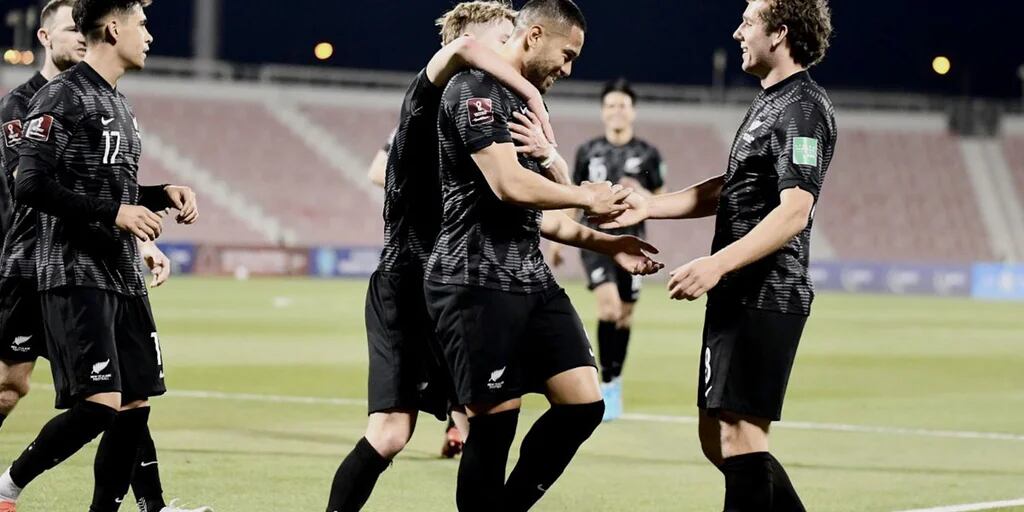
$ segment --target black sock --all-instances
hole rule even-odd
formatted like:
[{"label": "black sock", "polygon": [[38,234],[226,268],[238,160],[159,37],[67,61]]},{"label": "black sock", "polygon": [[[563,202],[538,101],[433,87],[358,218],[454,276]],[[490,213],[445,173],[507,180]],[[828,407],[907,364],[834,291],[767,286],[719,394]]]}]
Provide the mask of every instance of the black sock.
[{"label": "black sock", "polygon": [[773,501],[772,512],[807,512],[802,503],[785,470],[779,461],[773,456],[769,455],[772,465]]},{"label": "black sock", "polygon": [[599,321],[598,330],[598,352],[601,369],[602,381],[606,383],[611,382],[614,377],[614,370],[615,362],[618,358],[619,349],[618,346],[619,337],[617,335],[616,323],[607,321]]},{"label": "black sock", "polygon": [[116,512],[128,491],[140,449],[140,443],[147,425],[150,412],[150,407],[140,407],[119,412],[111,427],[105,432],[98,446],[94,462],[94,477],[95,481],[94,494],[90,512]]},{"label": "black sock", "polygon": [[511,410],[494,414],[478,416],[469,419],[470,424],[469,435],[465,443],[459,468],[456,495],[457,507],[460,512],[480,512],[501,510],[503,501],[503,489],[505,482],[505,472],[509,451],[514,438],[520,410]]},{"label": "black sock", "polygon": [[43,427],[35,440],[13,463],[10,470],[10,475],[15,485],[23,488],[42,473],[54,467],[78,451],[112,424],[117,414],[115,410],[104,405],[82,400],[69,410],[53,418]]},{"label": "black sock", "polygon": [[616,329],[617,341],[617,346],[618,350],[616,354],[616,360],[613,367],[613,378],[619,378],[622,374],[628,350],[628,347],[631,335],[631,330],[630,326],[625,328]]},{"label": "black sock", "polygon": [[339,466],[334,477],[327,512],[352,512],[360,510],[368,499],[380,475],[389,466],[390,461],[381,456],[366,439],[362,438]]},{"label": "black sock", "polygon": [[505,510],[509,512],[526,511],[536,504],[567,467],[581,445],[586,441],[601,422],[604,411],[604,401],[589,404],[553,406],[535,422],[522,442],[520,457],[505,486]]},{"label": "black sock", "polygon": [[3,423],[5,420],[7,416],[3,414],[0,414],[0,427],[2,427]]},{"label": "black sock", "polygon": [[163,497],[163,492],[160,478],[156,448],[147,423],[143,430],[131,485],[140,512],[158,512],[166,506]]},{"label": "black sock", "polygon": [[771,455],[766,452],[757,452],[725,458],[719,469],[724,473],[726,485],[725,500],[725,512],[766,512],[772,510],[773,492]]}]

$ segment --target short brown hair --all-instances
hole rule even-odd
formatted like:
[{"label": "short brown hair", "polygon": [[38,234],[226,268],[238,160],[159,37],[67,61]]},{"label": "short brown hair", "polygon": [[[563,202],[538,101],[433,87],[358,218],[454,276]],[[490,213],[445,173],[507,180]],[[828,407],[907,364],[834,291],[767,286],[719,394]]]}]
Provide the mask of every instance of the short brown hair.
[{"label": "short brown hair", "polygon": [[830,44],[833,28],[831,20],[831,11],[827,0],[767,0],[768,6],[762,12],[762,17],[770,33],[776,31],[784,25],[788,28],[788,39],[792,57],[796,63],[806,67],[815,65],[822,61]]},{"label": "short brown hair", "polygon": [[436,20],[436,24],[440,29],[442,44],[448,44],[464,34],[467,27],[474,24],[486,24],[506,19],[514,23],[517,13],[506,0],[487,0],[483,1],[470,1],[460,3]]},{"label": "short brown hair", "polygon": [[43,7],[40,14],[40,26],[45,26],[56,14],[61,7],[66,7],[73,8],[76,0],[50,0]]}]

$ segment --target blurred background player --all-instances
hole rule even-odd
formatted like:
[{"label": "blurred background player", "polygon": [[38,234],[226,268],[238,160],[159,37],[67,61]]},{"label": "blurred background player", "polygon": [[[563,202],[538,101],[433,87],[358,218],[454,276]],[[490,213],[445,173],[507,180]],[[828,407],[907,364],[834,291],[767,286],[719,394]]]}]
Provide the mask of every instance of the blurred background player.
[{"label": "blurred background player", "polygon": [[[0,509],[13,511],[21,490],[37,476],[67,458],[98,434],[105,431],[97,453],[92,511],[118,510],[135,472],[147,481],[136,486],[140,510],[180,511],[176,506],[164,507],[148,425],[148,397],[163,392],[163,375],[159,344],[138,263],[141,256],[155,272],[154,285],[164,282],[170,262],[150,244],[160,233],[160,218],[150,209],[179,208],[178,222],[191,223],[198,217],[194,194],[187,187],[139,187],[135,182],[141,149],[137,122],[128,104],[113,88],[128,69],[141,69],[152,38],[145,28],[144,1],[82,0],[76,3],[51,1],[42,17],[46,31],[39,31],[49,55],[44,69],[52,81],[40,74],[33,79],[40,90],[29,103],[19,143],[17,202],[47,214],[24,211],[41,230],[34,253],[47,263],[35,262],[42,273],[31,276],[41,292],[45,330],[57,392],[57,406],[71,409],[51,420],[29,447],[0,478]],[[36,233],[26,230],[27,238],[14,245],[24,256]],[[27,303],[23,310],[29,319],[38,317]],[[107,221],[127,233],[110,232]],[[95,195],[83,195],[72,190],[91,190]],[[135,237],[148,242],[140,250]],[[84,44],[89,47],[83,58],[79,48]],[[65,74],[51,76],[73,63]],[[31,336],[38,336],[38,326],[33,326]],[[138,201],[150,207],[131,206]]]},{"label": "blurred background player", "polygon": [[[460,4],[440,19],[443,48],[435,55],[408,90],[402,106],[399,125],[391,137],[385,173],[385,246],[377,272],[372,275],[366,301],[366,328],[370,350],[369,405],[370,417],[366,434],[336,470],[327,512],[359,510],[369,497],[380,474],[411,438],[420,409],[445,419],[454,400],[451,380],[432,341],[435,329],[427,311],[423,291],[424,267],[440,228],[441,204],[440,176],[437,167],[439,148],[436,126],[442,91],[453,74],[466,67],[486,69],[528,99],[533,108],[544,109],[540,92],[514,68],[496,53],[511,36],[516,13],[504,2],[472,2]],[[443,454],[453,455],[463,438],[450,422]],[[465,419],[464,413],[453,411],[452,415]]]},{"label": "blurred background player", "polygon": [[759,78],[763,89],[751,105],[733,144],[726,173],[679,192],[651,199],[647,207],[628,211],[612,225],[626,224],[640,218],[698,218],[717,214],[712,256],[699,258],[674,270],[668,286],[671,299],[692,301],[708,294],[698,385],[699,433],[703,453],[725,476],[725,512],[805,511],[784,467],[769,451],[768,434],[772,422],[780,420],[790,374],[814,295],[809,270],[810,235],[818,197],[833,156],[838,134],[832,104],[825,90],[811,79],[807,69],[823,60],[832,34],[831,12],[826,0],[750,0],[733,37],[741,46],[744,71]]},{"label": "blurred background player", "polygon": [[[602,92],[602,107],[601,116],[605,129],[605,135],[584,143],[577,151],[573,178],[574,183],[610,181],[633,189],[636,194],[646,197],[663,193],[665,167],[659,152],[654,146],[635,136],[634,127],[636,119],[636,95],[629,82],[623,78],[607,83]],[[622,383],[621,377],[627,352],[635,309],[642,288],[642,278],[625,271],[607,256],[589,251],[581,251],[582,262],[589,289],[593,291],[597,301],[598,315],[597,341],[602,381],[602,391],[606,406],[604,421],[617,419],[623,412]],[[642,223],[632,227],[608,230],[612,234],[631,234],[643,239],[647,234]],[[552,265],[558,267],[563,261],[560,245],[553,244],[550,256]],[[601,229],[584,216],[580,221],[595,229]]]}]

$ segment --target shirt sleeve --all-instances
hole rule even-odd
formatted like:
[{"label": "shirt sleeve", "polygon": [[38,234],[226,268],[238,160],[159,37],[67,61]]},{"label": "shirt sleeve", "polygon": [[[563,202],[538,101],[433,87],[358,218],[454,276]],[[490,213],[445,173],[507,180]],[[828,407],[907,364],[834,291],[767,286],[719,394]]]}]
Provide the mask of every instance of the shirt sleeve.
[{"label": "shirt sleeve", "polygon": [[29,110],[24,126],[22,143],[19,148],[19,167],[16,185],[16,198],[41,211],[59,217],[87,221],[99,220],[113,225],[120,204],[74,192],[61,183],[60,171],[63,167],[60,163],[74,133],[84,118],[82,106],[72,93],[60,87],[45,87],[30,101]]},{"label": "shirt sleeve", "polygon": [[500,84],[486,74],[463,72],[452,79],[444,95],[444,107],[448,114],[448,121],[454,123],[461,140],[470,153],[475,153],[494,144],[509,143],[513,141],[508,125],[510,116],[508,99]]},{"label": "shirt sleeve", "polygon": [[775,169],[777,174],[779,191],[797,187],[808,191],[817,199],[822,185],[824,156],[830,140],[830,132],[825,116],[817,104],[807,101],[799,101],[788,106],[776,124],[772,137],[772,145],[775,156]]}]

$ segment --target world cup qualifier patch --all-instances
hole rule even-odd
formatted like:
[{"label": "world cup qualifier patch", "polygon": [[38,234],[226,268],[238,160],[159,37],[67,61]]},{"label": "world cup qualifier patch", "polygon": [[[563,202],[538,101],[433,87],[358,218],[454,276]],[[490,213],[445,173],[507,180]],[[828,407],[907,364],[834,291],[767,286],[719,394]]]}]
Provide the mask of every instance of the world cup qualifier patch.
[{"label": "world cup qualifier patch", "polygon": [[25,132],[25,138],[32,139],[38,141],[45,142],[49,141],[54,121],[53,117],[49,115],[43,115],[28,122]]},{"label": "world cup qualifier patch", "polygon": [[818,166],[818,142],[816,138],[798,137],[794,139],[792,159],[794,164],[799,165]]},{"label": "world cup qualifier patch", "polygon": [[470,125],[474,126],[493,123],[494,119],[492,99],[487,98],[472,98],[467,101],[467,110],[469,114]]},{"label": "world cup qualifier patch", "polygon": [[13,120],[2,125],[3,136],[5,145],[9,148],[15,147],[22,139],[22,124],[20,120]]}]

